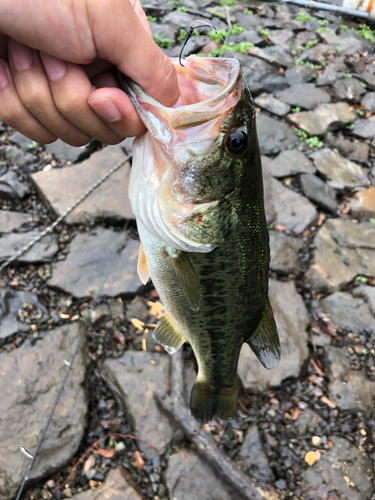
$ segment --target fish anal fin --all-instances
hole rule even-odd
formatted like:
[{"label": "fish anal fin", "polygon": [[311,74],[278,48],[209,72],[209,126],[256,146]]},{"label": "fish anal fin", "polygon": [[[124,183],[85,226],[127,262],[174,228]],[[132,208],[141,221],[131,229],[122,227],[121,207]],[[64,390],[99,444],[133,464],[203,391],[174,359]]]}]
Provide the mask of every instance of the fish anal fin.
[{"label": "fish anal fin", "polygon": [[258,325],[254,332],[246,341],[261,363],[265,368],[270,369],[274,368],[279,364],[281,353],[281,348],[276,325],[271,306],[268,299],[262,313],[262,315]]},{"label": "fish anal fin", "polygon": [[165,310],[164,314],[159,321],[153,333],[153,337],[157,342],[163,346],[166,351],[170,354],[172,354],[177,351],[186,340],[186,338],[180,331],[173,320],[169,313]]},{"label": "fish anal fin", "polygon": [[190,307],[194,312],[199,310],[200,295],[198,281],[194,268],[186,252],[181,251],[175,256],[170,256],[171,262],[176,273],[179,282],[182,288],[183,292],[187,299]]},{"label": "fish anal fin", "polygon": [[139,252],[137,270],[139,277],[141,281],[144,285],[149,281],[150,275],[148,268],[147,262],[142,243],[141,243],[139,248]]}]

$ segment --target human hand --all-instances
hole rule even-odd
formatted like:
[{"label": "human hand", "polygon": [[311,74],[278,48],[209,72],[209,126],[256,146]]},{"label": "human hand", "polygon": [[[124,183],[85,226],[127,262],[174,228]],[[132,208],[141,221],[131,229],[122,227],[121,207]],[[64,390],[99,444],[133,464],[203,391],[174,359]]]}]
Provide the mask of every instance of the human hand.
[{"label": "human hand", "polygon": [[148,21],[138,0],[0,0],[0,118],[26,136],[39,143],[46,144],[59,138],[74,146],[84,145],[94,138],[106,144],[115,144],[127,137],[136,135],[143,131],[144,127],[128,97],[120,88],[116,74],[117,68],[139,84],[148,94],[167,106],[171,106],[177,101],[179,94],[176,75],[173,65],[153,40]]}]

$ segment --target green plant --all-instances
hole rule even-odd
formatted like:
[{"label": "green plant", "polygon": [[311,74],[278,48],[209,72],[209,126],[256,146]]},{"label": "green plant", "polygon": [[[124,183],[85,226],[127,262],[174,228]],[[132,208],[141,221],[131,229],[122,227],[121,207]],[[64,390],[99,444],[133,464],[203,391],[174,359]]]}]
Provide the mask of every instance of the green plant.
[{"label": "green plant", "polygon": [[217,43],[222,43],[227,37],[228,36],[228,32],[225,30],[218,30],[216,33],[214,30],[210,30],[207,34],[211,39],[212,40]]},{"label": "green plant", "polygon": [[308,147],[322,148],[324,145],[325,144],[321,141],[319,139],[316,135],[305,140],[306,143]]},{"label": "green plant", "polygon": [[179,34],[177,38],[177,41],[184,41],[186,39],[187,35],[187,31],[184,29],[180,29]]},{"label": "green plant", "polygon": [[220,47],[218,49],[214,49],[210,52],[210,56],[213,57],[218,57],[222,55],[227,51],[236,52],[247,54],[249,49],[255,45],[249,42],[241,42],[237,44],[232,43],[234,42],[229,42],[229,44],[224,44]]},{"label": "green plant", "polygon": [[195,55],[199,57],[207,57],[207,54],[201,53],[196,53]]},{"label": "green plant", "polygon": [[153,22],[153,23],[157,22],[157,18],[152,16],[149,16],[148,14],[147,18],[149,22]]},{"label": "green plant", "polygon": [[328,23],[329,21],[326,19],[322,20],[319,20],[318,23],[320,26],[325,27]]},{"label": "green plant", "polygon": [[347,25],[340,25],[340,29],[344,31],[347,31],[349,29]]},{"label": "green plant", "polygon": [[367,88],[367,84],[364,82],[360,82],[361,85],[366,89]]},{"label": "green plant", "polygon": [[291,185],[292,181],[291,179],[287,179],[284,181],[284,185],[287,186]]},{"label": "green plant", "polygon": [[343,49],[339,46],[336,46],[335,49],[338,54],[341,54],[342,50]]},{"label": "green plant", "polygon": [[296,21],[306,22],[308,20],[315,21],[316,19],[316,18],[307,13],[303,12],[299,11],[301,12],[298,12],[295,19],[296,19]]},{"label": "green plant", "polygon": [[153,38],[156,44],[160,47],[166,49],[171,49],[173,45],[174,41],[170,39],[165,38],[156,33],[154,35],[153,33]]},{"label": "green plant", "polygon": [[356,281],[360,282],[361,283],[367,283],[367,278],[361,275],[360,275],[356,277],[355,280]]},{"label": "green plant", "polygon": [[320,40],[315,39],[314,40],[310,40],[303,46],[298,47],[299,50],[304,51],[305,51],[313,47],[320,42],[318,41]]},{"label": "green plant", "polygon": [[368,353],[367,349],[365,348],[363,348],[361,352],[362,352],[363,355],[367,355]]},{"label": "green plant", "polygon": [[371,218],[370,221],[371,223],[375,224],[375,218]]},{"label": "green plant", "polygon": [[308,138],[308,134],[304,131],[300,129],[296,128],[295,131],[298,136],[301,140],[306,140]]},{"label": "green plant", "polygon": [[246,28],[241,27],[236,24],[233,24],[231,29],[230,34],[234,35],[234,36],[239,34],[247,30],[244,29]]},{"label": "green plant", "polygon": [[357,113],[361,116],[363,116],[365,113],[366,112],[360,109],[357,109]]},{"label": "green plant", "polygon": [[294,107],[296,108],[292,108],[292,111],[295,113],[299,113],[301,110],[301,108],[299,107]]},{"label": "green plant", "polygon": [[247,15],[252,15],[250,16],[254,15],[254,12],[251,10],[246,10],[243,12]]},{"label": "green plant", "polygon": [[328,132],[327,135],[327,137],[330,137],[334,134],[332,132]]},{"label": "green plant", "polygon": [[187,8],[185,6],[181,6],[177,8],[177,11],[182,12],[187,12]]},{"label": "green plant", "polygon": [[220,0],[220,5],[223,7],[228,6],[232,6],[236,5],[236,4],[235,0]]},{"label": "green plant", "polygon": [[371,29],[367,24],[360,24],[357,30],[353,28],[352,27],[352,31],[357,33],[363,38],[373,43],[375,42],[374,32]]},{"label": "green plant", "polygon": [[348,73],[344,73],[346,74],[343,74],[343,78],[352,78],[352,74]]},{"label": "green plant", "polygon": [[347,125],[346,128],[348,130],[352,130],[354,128],[354,124],[349,124],[351,125]]},{"label": "green plant", "polygon": [[268,38],[270,35],[268,31],[261,26],[258,26],[258,32],[260,36]]},{"label": "green plant", "polygon": [[315,30],[316,35],[317,34],[320,34],[326,32],[330,31],[328,30],[330,29],[323,27],[321,27]]}]

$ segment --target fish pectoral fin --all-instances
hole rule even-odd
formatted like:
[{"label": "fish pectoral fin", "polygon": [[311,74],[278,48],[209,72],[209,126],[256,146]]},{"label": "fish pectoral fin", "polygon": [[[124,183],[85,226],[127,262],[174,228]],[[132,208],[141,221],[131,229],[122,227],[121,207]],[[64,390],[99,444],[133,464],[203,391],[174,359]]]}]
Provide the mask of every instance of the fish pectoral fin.
[{"label": "fish pectoral fin", "polygon": [[139,248],[139,252],[137,270],[140,279],[143,284],[146,285],[150,277],[150,274],[148,268],[147,262],[142,243],[141,243]]},{"label": "fish pectoral fin", "polygon": [[153,333],[153,337],[157,342],[163,346],[166,351],[170,354],[172,354],[177,351],[186,340],[186,338],[180,331],[172,318],[166,310],[164,314],[160,319]]},{"label": "fish pectoral fin", "polygon": [[179,282],[182,288],[183,292],[187,299],[190,307],[194,312],[199,310],[200,297],[198,281],[195,271],[188,256],[186,252],[179,251],[177,256],[170,256],[171,262],[176,273]]},{"label": "fish pectoral fin", "polygon": [[259,360],[266,369],[271,369],[277,366],[280,360],[281,350],[279,338],[272,308],[268,299],[263,311],[260,321],[254,333],[246,341]]}]

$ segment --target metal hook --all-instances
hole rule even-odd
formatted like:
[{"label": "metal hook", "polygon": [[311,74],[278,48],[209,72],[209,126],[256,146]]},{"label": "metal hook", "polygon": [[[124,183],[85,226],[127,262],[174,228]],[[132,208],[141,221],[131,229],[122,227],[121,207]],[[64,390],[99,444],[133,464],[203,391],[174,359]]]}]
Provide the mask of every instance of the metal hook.
[{"label": "metal hook", "polygon": [[195,29],[206,27],[208,27],[215,31],[215,33],[218,33],[218,30],[212,25],[204,21],[201,21],[202,24],[198,25],[195,25],[195,23],[192,24],[186,37],[180,52],[179,57],[179,62],[182,67],[183,65],[181,60],[183,51],[187,43],[191,37]]}]

